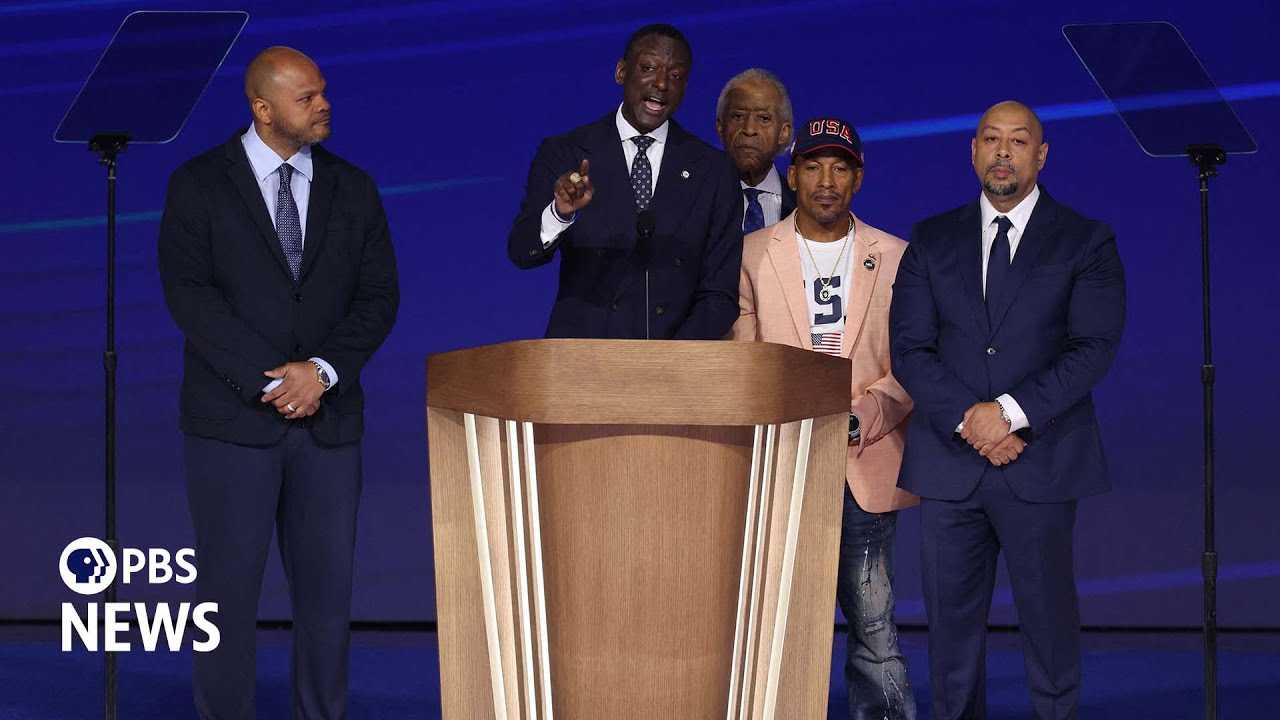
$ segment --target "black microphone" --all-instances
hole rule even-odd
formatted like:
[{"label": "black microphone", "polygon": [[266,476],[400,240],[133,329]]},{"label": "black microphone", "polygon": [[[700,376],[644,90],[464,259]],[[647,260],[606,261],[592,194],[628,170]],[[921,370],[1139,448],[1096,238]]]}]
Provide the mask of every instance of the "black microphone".
[{"label": "black microphone", "polygon": [[652,260],[653,250],[652,238],[655,230],[655,221],[653,213],[648,208],[638,212],[636,218],[636,236],[635,255],[645,273],[645,304],[644,302],[646,341],[651,338],[650,327],[649,269]]}]

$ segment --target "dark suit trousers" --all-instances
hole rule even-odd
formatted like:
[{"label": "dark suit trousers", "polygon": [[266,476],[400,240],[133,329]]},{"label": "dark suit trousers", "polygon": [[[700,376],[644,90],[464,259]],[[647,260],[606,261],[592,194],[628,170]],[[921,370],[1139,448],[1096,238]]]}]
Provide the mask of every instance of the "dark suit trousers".
[{"label": "dark suit trousers", "polygon": [[995,580],[997,557],[1003,549],[1023,640],[1023,652],[1035,715],[1042,720],[1076,718],[1079,697],[1080,677],[1079,610],[1074,578],[1072,542],[1077,503],[1028,503],[1012,493],[1001,469],[989,467],[972,495],[958,502],[924,499],[921,503],[923,588],[928,619],[931,686],[935,720],[977,720],[986,717],[985,676],[986,628]]},{"label": "dark suit trousers", "polygon": [[185,452],[189,505],[196,533],[197,600],[218,602],[216,621],[222,637],[217,650],[194,654],[194,696],[199,717],[211,720],[254,719],[256,620],[262,577],[274,529],[277,536],[289,588],[294,623],[291,672],[293,718],[326,719],[345,718],[353,562],[358,502],[362,480],[359,443],[329,447],[318,445],[306,427],[292,426],[278,444],[268,447],[251,447],[186,435]]}]

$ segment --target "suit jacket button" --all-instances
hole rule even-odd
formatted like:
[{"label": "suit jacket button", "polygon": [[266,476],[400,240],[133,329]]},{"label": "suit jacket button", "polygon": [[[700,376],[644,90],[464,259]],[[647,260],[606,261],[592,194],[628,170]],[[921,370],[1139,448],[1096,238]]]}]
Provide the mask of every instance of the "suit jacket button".
[{"label": "suit jacket button", "polygon": [[675,258],[674,263],[676,267],[681,267],[682,265],[682,258]]},{"label": "suit jacket button", "polygon": [[296,353],[300,353],[304,350],[300,344],[296,344],[294,349]]},{"label": "suit jacket button", "polygon": [[997,352],[995,348],[993,347],[989,347],[985,349],[988,356],[992,356],[996,354]]},{"label": "suit jacket button", "polygon": [[619,303],[617,302],[613,302],[610,306],[610,310],[613,311],[617,311],[619,307]]},{"label": "suit jacket button", "polygon": [[302,297],[301,293],[294,293],[293,298],[296,302],[301,303],[302,301]]},{"label": "suit jacket button", "polygon": [[532,249],[528,252],[529,256],[537,256],[540,252],[536,249]]},{"label": "suit jacket button", "polygon": [[665,309],[662,305],[658,305],[655,309],[655,314],[660,316],[665,313]]}]

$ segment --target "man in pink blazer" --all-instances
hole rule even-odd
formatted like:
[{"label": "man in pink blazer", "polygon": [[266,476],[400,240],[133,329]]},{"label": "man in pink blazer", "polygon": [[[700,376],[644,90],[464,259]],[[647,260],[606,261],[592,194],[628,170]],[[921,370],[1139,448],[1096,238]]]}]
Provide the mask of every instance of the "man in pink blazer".
[{"label": "man in pink blazer", "polygon": [[917,498],[896,487],[903,451],[905,422],[913,402],[891,374],[888,317],[893,279],[907,243],[860,221],[849,209],[864,176],[861,142],[853,126],[835,118],[819,118],[799,126],[786,181],[796,193],[797,210],[778,223],[749,234],[744,241],[739,298],[740,314],[731,331],[731,339],[782,343],[852,359],[850,429],[837,598],[850,627],[845,668],[851,718],[914,720],[915,706],[893,620],[892,552],[897,510],[917,504]]}]

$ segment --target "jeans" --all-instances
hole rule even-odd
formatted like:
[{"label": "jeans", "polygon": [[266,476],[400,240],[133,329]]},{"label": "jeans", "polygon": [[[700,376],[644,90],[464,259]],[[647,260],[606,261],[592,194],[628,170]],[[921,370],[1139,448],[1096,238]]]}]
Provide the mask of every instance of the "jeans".
[{"label": "jeans", "polygon": [[849,625],[845,671],[850,720],[915,720],[916,707],[906,670],[906,660],[899,647],[897,630],[893,622],[894,605],[892,552],[896,526],[896,512],[874,514],[861,510],[846,487],[844,502],[837,588],[837,599]]}]

